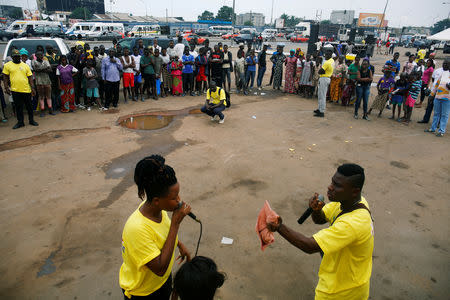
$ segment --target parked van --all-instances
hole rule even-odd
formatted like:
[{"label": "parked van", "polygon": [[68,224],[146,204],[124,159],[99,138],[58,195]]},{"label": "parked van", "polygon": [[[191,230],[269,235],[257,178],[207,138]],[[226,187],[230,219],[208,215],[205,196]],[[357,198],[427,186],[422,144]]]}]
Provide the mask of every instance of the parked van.
[{"label": "parked van", "polygon": [[262,33],[261,34],[262,38],[266,39],[274,37],[276,37],[276,36],[278,32],[276,29],[264,29]]},{"label": "parked van", "polygon": [[35,29],[39,26],[44,26],[59,27],[63,29],[64,29],[62,24],[61,22],[47,21],[41,21],[21,20],[17,20],[10,24],[6,30],[8,32],[13,33],[19,35],[24,32],[26,32],[26,30],[29,25],[34,27],[32,28]]},{"label": "parked van", "polygon": [[91,22],[78,22],[73,25],[66,33],[69,39],[76,39],[79,35],[84,38],[95,37],[99,36],[103,32],[110,32],[112,31],[124,34],[124,25],[121,23],[113,23]]},{"label": "parked van", "polygon": [[130,37],[136,36],[137,37],[141,37],[155,35],[159,35],[161,34],[161,30],[160,25],[156,24],[151,24],[153,25],[137,25],[133,26],[131,30],[126,34]]},{"label": "parked van", "polygon": [[3,53],[3,62],[5,63],[6,58],[11,55],[12,49],[16,49],[21,50],[19,49],[25,48],[30,54],[30,55],[36,52],[36,48],[39,44],[45,48],[48,45],[52,46],[58,55],[66,55],[69,53],[69,49],[62,38],[56,38],[42,37],[44,38],[36,37],[31,38],[24,38],[14,39],[10,40],[6,46],[5,50]]}]

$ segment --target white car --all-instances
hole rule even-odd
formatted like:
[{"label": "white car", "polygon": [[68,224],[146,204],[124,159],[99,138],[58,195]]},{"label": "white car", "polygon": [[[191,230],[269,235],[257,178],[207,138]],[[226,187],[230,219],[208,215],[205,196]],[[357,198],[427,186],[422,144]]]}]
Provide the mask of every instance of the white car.
[{"label": "white car", "polygon": [[5,50],[3,54],[3,62],[10,56],[13,48],[20,50],[20,49],[24,48],[28,51],[30,55],[36,52],[36,47],[39,45],[43,46],[45,50],[47,45],[51,45],[58,55],[67,55],[70,51],[68,47],[61,38],[53,38],[43,37],[41,38],[38,37],[34,38],[24,38],[14,39],[10,40],[6,46]]}]

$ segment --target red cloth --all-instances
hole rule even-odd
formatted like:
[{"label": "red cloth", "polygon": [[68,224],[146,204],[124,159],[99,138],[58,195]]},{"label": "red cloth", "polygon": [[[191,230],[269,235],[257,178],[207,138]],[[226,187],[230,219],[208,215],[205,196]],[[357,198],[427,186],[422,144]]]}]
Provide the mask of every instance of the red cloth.
[{"label": "red cloth", "polygon": [[277,223],[279,217],[271,208],[267,200],[265,203],[258,216],[256,224],[256,231],[260,239],[261,243],[261,250],[264,250],[269,245],[274,242],[274,236],[273,232],[269,231],[267,228],[267,223]]}]

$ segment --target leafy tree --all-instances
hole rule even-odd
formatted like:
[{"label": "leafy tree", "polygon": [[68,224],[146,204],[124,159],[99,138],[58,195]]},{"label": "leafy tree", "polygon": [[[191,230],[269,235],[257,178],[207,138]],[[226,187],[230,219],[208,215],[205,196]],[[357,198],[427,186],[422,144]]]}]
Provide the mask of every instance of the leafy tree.
[{"label": "leafy tree", "polygon": [[431,29],[431,34],[435,34],[448,28],[450,28],[450,19],[446,18],[446,19],[441,20],[434,24]]},{"label": "leafy tree", "polygon": [[216,19],[223,21],[227,21],[231,22],[232,21],[233,11],[232,7],[226,6],[222,6],[219,10],[217,14]]},{"label": "leafy tree", "polygon": [[253,26],[254,24],[253,25],[252,21],[248,20],[244,22],[244,26]]},{"label": "leafy tree", "polygon": [[331,21],[329,20],[323,20],[319,23],[324,24],[331,24]]},{"label": "leafy tree", "polygon": [[214,18],[214,13],[211,12],[207,10],[206,10],[201,14],[203,15],[198,16],[198,20],[213,20]]},{"label": "leafy tree", "polygon": [[292,28],[299,23],[302,19],[294,16],[290,16],[284,13],[283,13],[280,18],[284,19],[285,27],[290,28]]},{"label": "leafy tree", "polygon": [[73,10],[70,16],[70,18],[75,19],[82,19],[87,20],[92,18],[93,16],[93,15],[88,8],[80,7],[78,7]]}]

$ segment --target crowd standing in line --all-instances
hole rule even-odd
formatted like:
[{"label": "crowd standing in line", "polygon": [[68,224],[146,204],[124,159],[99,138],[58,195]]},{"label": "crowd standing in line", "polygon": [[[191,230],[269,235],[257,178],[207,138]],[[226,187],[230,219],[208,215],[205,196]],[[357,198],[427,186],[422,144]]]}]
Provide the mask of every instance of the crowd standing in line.
[{"label": "crowd standing in line", "polygon": [[[41,118],[45,116],[45,109],[52,117],[57,112],[73,112],[80,108],[90,110],[94,106],[101,110],[108,110],[112,104],[115,109],[119,104],[119,87],[122,80],[124,102],[163,98],[168,96],[205,96],[214,99],[211,81],[218,89],[218,101],[223,90],[228,98],[232,87],[231,73],[235,73],[235,84],[237,93],[250,94],[256,84],[259,91],[263,89],[262,82],[267,69],[268,44],[260,44],[258,54],[249,42],[247,50],[241,43],[234,59],[227,46],[219,43],[211,48],[208,38],[197,52],[194,43],[187,47],[180,36],[175,44],[172,40],[166,49],[159,46],[156,37],[151,46],[145,48],[141,39],[133,49],[123,48],[117,43],[107,51],[103,45],[91,50],[88,43],[73,46],[68,56],[58,55],[49,44],[36,46],[36,52],[31,55],[24,49],[15,49],[2,71],[5,92],[12,94],[14,111],[18,121],[14,129],[24,126],[23,115],[23,105],[27,108],[30,124],[37,126],[33,116],[33,110],[39,110]],[[305,55],[300,48],[290,50],[288,55],[284,55],[284,45],[280,43],[268,59],[272,64],[269,83],[275,91],[283,88],[283,92],[310,98],[316,94],[318,98],[318,109],[313,112],[315,117],[325,117],[326,101],[346,106],[354,104],[354,118],[359,119],[358,112],[362,101],[363,107],[362,119],[368,120],[373,109],[377,110],[380,118],[385,108],[393,109],[391,118],[408,125],[414,108],[420,107],[428,95],[426,114],[420,124],[429,122],[433,109],[439,117],[440,128],[437,135],[443,136],[448,117],[447,99],[448,70],[436,67],[432,56],[425,61],[426,51],[422,48],[416,54],[410,54],[407,61],[401,66],[398,52],[393,53],[392,59],[387,60],[382,70],[384,75],[377,83],[377,94],[369,109],[370,88],[374,79],[375,69],[370,62],[370,55],[363,57],[356,56],[350,61],[344,56],[354,49],[351,44],[345,46],[341,42],[335,47],[326,44],[318,48],[316,53]],[[0,89],[0,97],[3,116],[2,121],[6,122],[4,94]],[[209,114],[216,112],[220,122],[224,121],[222,109],[204,110]],[[394,48],[390,44],[388,53]],[[377,51],[381,51],[377,43]]]}]

